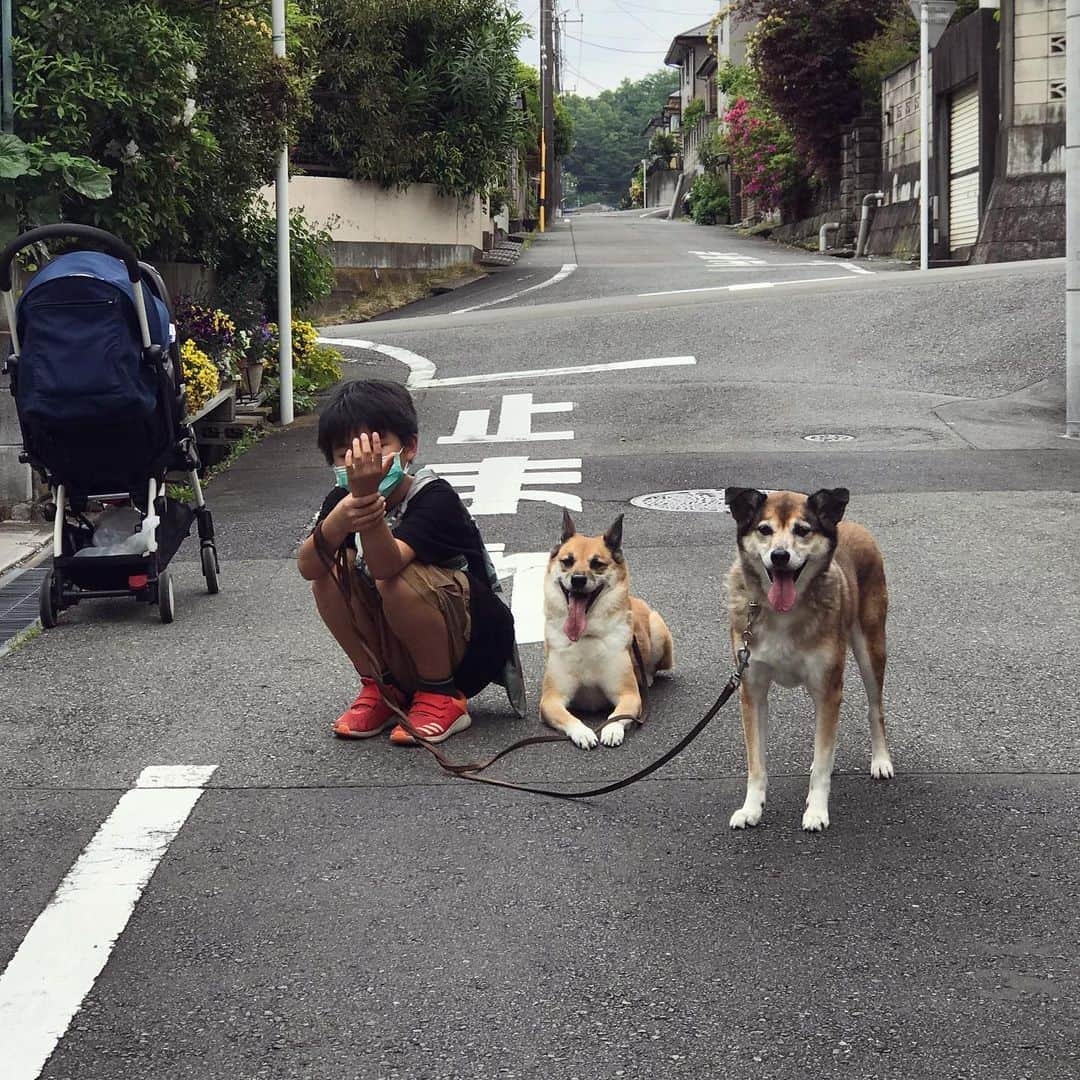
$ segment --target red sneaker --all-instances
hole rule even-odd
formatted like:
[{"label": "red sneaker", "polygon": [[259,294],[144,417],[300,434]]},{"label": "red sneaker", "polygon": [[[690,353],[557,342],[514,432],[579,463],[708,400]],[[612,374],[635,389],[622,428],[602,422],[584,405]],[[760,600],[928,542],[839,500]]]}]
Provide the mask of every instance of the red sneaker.
[{"label": "red sneaker", "polygon": [[[441,743],[452,735],[469,727],[472,720],[468,713],[466,699],[462,696],[453,696],[422,691],[416,691],[408,715],[410,725],[430,743]],[[418,741],[399,723],[391,732],[390,741],[397,745],[415,745]]]},{"label": "red sneaker", "polygon": [[[369,738],[379,734],[395,721],[397,715],[384,700],[376,682],[368,677],[361,677],[362,689],[355,701],[334,724],[334,735],[343,738]],[[401,692],[392,687],[386,687],[388,692],[400,707],[404,708],[407,699]]]}]

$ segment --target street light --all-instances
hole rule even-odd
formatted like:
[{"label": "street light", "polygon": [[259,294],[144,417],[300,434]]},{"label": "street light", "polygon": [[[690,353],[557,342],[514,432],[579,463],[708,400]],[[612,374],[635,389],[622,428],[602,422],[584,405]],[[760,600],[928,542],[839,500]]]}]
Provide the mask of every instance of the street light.
[{"label": "street light", "polygon": [[647,172],[648,164],[647,159],[642,159],[642,173],[643,195],[643,209],[648,209],[647,196]]},{"label": "street light", "polygon": [[920,269],[926,271],[929,267],[929,146],[930,98],[929,63],[931,50],[937,45],[956,8],[956,0],[909,0],[909,5],[914,16],[920,25],[920,190]]}]

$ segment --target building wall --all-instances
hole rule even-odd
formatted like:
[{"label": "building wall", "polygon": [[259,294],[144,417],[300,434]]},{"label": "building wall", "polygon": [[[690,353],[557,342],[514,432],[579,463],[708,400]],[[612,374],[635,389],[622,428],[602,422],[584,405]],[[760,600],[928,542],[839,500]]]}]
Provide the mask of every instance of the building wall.
[{"label": "building wall", "polygon": [[[919,199],[920,129],[920,63],[916,60],[885,78],[882,87],[882,180],[886,206]],[[931,117],[930,132],[930,155],[932,163],[934,154],[933,121]],[[931,58],[930,76],[933,80],[933,62]]]},{"label": "building wall", "polygon": [[[1064,172],[1065,74],[1065,0],[1012,0],[1012,106],[1005,153],[1005,174],[1010,177]],[[1003,19],[1009,19],[1007,6],[1002,12]]]},{"label": "building wall", "polygon": [[[296,176],[290,180],[290,205],[303,209],[307,219],[328,223],[339,265],[358,265],[354,259],[342,264],[340,260],[348,246],[355,245],[368,257],[377,258],[380,252],[395,261],[366,263],[372,265],[407,268],[446,264],[440,260],[440,251],[457,254],[466,249],[484,250],[484,231],[489,226],[483,199],[464,201],[440,195],[434,185],[416,183],[404,191],[383,189],[377,185],[339,178]],[[262,196],[272,204],[273,188],[265,188]]]}]

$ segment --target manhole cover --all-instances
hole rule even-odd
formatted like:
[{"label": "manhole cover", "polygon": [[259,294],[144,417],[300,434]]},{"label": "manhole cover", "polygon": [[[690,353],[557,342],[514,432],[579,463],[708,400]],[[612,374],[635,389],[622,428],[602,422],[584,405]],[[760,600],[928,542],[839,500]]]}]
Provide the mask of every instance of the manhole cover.
[{"label": "manhole cover", "polygon": [[835,443],[851,441],[855,441],[855,436],[849,434],[837,433],[816,433],[803,436],[804,441],[819,443]]},{"label": "manhole cover", "polygon": [[[631,499],[631,505],[644,509],[667,512],[712,513],[729,513],[724,497],[724,489],[693,489],[689,490],[660,492],[642,495]],[[762,488],[767,495],[771,492]]]}]

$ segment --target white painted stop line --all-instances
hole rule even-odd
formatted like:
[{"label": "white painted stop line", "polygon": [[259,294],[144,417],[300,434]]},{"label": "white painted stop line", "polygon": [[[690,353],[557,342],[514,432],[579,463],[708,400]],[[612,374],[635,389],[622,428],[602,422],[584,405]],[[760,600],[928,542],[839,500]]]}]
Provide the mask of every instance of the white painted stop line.
[{"label": "white painted stop line", "polygon": [[5,1080],[35,1080],[106,964],[119,935],[123,932],[148,881],[193,809],[217,766],[149,766],[140,774],[133,789],[124,794],[57,889],[44,911],[40,914],[0,978],[0,1060],[8,1062],[3,1071]]}]

